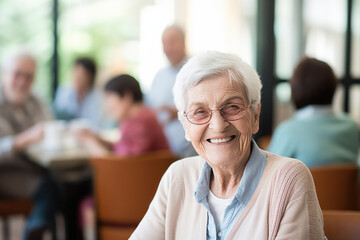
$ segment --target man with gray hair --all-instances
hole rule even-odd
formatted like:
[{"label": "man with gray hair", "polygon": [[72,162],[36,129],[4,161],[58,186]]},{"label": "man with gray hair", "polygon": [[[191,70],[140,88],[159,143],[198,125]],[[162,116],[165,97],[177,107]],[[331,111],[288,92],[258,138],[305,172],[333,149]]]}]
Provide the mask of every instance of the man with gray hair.
[{"label": "man with gray hair", "polygon": [[172,91],[176,78],[177,74],[186,61],[186,56],[185,35],[183,29],[176,25],[171,25],[165,29],[162,36],[163,50],[170,63],[168,67],[161,69],[156,75],[153,81],[150,91],[147,96],[147,103],[158,112],[159,121],[163,123],[166,136],[170,144],[172,150],[177,156],[186,157],[195,155],[196,153],[190,142],[187,142],[185,138],[185,133],[180,123],[177,118],[177,110],[174,104],[174,99]]},{"label": "man with gray hair", "polygon": [[41,168],[29,162],[24,155],[24,150],[29,146],[42,140],[44,133],[44,126],[43,122],[53,118],[43,103],[35,96],[31,92],[31,88],[33,84],[36,71],[36,60],[32,55],[26,52],[18,52],[6,60],[3,66],[0,85],[0,198],[13,199],[30,198],[34,199],[35,206],[27,224],[24,239],[39,239],[45,230],[53,230],[54,224],[54,216],[56,197],[57,192],[51,179]]}]

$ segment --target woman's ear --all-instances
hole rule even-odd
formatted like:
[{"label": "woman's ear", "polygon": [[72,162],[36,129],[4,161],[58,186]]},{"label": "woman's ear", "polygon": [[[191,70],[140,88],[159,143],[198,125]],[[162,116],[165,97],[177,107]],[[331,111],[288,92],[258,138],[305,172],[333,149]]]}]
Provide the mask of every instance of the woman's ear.
[{"label": "woman's ear", "polygon": [[191,141],[189,136],[186,130],[185,131],[185,138],[189,143]]},{"label": "woman's ear", "polygon": [[185,131],[185,139],[190,142],[191,141],[189,135],[187,131],[188,127],[187,123],[188,125],[188,123],[185,119],[185,117],[180,115],[181,114],[178,114],[178,118],[182,125]]},{"label": "woman's ear", "polygon": [[259,128],[259,122],[261,110],[261,104],[258,104],[256,112],[254,110],[254,116],[252,124],[252,133],[255,134],[258,132]]}]

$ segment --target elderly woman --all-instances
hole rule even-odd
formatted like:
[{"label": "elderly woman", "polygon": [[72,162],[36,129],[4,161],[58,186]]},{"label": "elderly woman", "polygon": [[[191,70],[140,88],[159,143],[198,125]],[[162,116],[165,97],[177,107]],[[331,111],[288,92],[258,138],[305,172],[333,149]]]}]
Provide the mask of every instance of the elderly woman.
[{"label": "elderly woman", "polygon": [[298,160],[281,157],[261,150],[252,139],[252,135],[258,131],[259,127],[261,82],[256,72],[248,65],[236,56],[210,51],[194,57],[180,70],[174,88],[175,102],[179,112],[179,117],[184,127],[187,140],[191,141],[199,156],[176,161],[167,171],[161,181],[157,192],[145,216],[130,238],[131,240],[142,239],[270,239],[324,239],[322,212],[319,205],[311,175],[305,165]]}]

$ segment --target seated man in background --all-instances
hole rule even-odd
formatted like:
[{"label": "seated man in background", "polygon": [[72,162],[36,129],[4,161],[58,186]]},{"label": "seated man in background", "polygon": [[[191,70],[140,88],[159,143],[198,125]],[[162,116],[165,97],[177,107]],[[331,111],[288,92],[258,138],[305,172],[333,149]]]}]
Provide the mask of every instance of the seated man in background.
[{"label": "seated man in background", "polygon": [[43,122],[52,118],[51,114],[47,110],[43,103],[35,96],[31,93],[31,89],[34,79],[36,68],[36,61],[29,53],[21,52],[7,59],[3,67],[0,89],[0,198],[11,199],[33,198],[35,206],[27,224],[24,239],[39,239],[45,230],[49,230],[54,233],[54,227],[57,192],[53,182],[49,176],[39,167],[27,161],[23,151],[29,146],[42,140],[44,132],[44,126]]},{"label": "seated man in background", "polygon": [[158,112],[158,117],[164,126],[165,133],[173,153],[182,157],[187,157],[197,155],[190,142],[186,141],[185,136],[185,132],[177,116],[177,110],[174,103],[174,98],[172,90],[178,73],[186,60],[185,35],[183,30],[179,26],[173,25],[165,29],[162,36],[163,49],[165,54],[169,61],[170,65],[158,71],[154,79],[150,90],[147,96],[147,103],[152,108]]},{"label": "seated man in background", "polygon": [[277,128],[274,133],[269,147],[269,151],[282,156],[296,158],[302,161],[309,167],[341,163],[356,163],[357,155],[360,142],[359,130],[355,121],[345,114],[335,114],[332,109],[332,102],[338,81],[333,71],[329,65],[322,61],[312,58],[304,58],[297,66],[290,81],[291,86],[292,100],[297,110],[295,116],[281,124]]},{"label": "seated man in background", "polygon": [[138,155],[145,152],[158,150],[169,149],[167,141],[162,128],[156,118],[156,115],[147,107],[143,103],[143,96],[138,81],[131,76],[123,74],[112,78],[105,86],[105,97],[104,106],[107,113],[111,116],[113,120],[119,123],[119,128],[121,131],[121,139],[115,144],[108,142],[89,130],[81,130],[76,133],[80,143],[92,153],[95,155],[104,155],[112,152],[119,155]]},{"label": "seated man in background", "polygon": [[97,69],[95,63],[92,59],[83,57],[85,58],[79,58],[75,60],[73,70],[73,79],[72,86],[62,86],[58,88],[54,103],[54,108],[57,118],[65,120],[78,119],[87,120],[93,129],[97,130],[104,127],[105,123],[101,109],[102,101],[101,94],[94,88]]}]

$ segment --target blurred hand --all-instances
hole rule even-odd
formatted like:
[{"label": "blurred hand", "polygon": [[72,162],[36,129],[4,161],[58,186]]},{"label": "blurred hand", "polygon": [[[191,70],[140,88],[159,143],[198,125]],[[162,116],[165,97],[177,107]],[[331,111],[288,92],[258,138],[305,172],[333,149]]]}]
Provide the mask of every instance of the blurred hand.
[{"label": "blurred hand", "polygon": [[14,147],[13,147],[15,151],[21,151],[33,144],[40,142],[44,137],[44,133],[45,123],[39,123],[15,136],[14,139]]},{"label": "blurred hand", "polygon": [[165,111],[169,114],[169,117],[166,123],[172,122],[173,121],[177,119],[178,117],[178,109],[177,111],[176,107],[168,105],[164,105],[156,109],[156,112],[160,112]]},{"label": "blurred hand", "polygon": [[74,136],[79,144],[84,147],[87,147],[87,145],[91,145],[92,142],[96,142],[98,138],[98,136],[90,130],[88,129],[82,128],[84,129],[72,130],[71,132]]},{"label": "blurred hand", "polygon": [[73,130],[71,132],[78,140],[83,139],[89,138],[93,138],[95,135],[91,130],[87,129],[83,128],[85,129]]},{"label": "blurred hand", "polygon": [[[88,129],[80,129],[82,130],[78,130],[72,131],[72,132],[76,138],[78,143],[87,151],[92,155],[104,155],[109,153],[109,149],[107,149],[106,143],[97,135],[90,130]],[[108,146],[112,147],[112,143]]]}]

